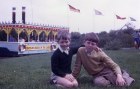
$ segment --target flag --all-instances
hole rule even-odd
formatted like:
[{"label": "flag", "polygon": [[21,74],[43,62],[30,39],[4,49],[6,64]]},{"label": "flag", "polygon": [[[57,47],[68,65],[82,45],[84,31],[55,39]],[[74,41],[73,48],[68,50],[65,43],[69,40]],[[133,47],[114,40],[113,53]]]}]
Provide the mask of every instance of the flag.
[{"label": "flag", "polygon": [[121,17],[117,15],[116,14],[116,18],[122,20],[126,19],[126,17]]},{"label": "flag", "polygon": [[72,11],[80,13],[80,10],[75,8],[76,7],[74,7],[70,5],[69,4],[69,9]]},{"label": "flag", "polygon": [[102,12],[101,12],[97,10],[93,10],[95,11],[95,15],[103,15]]},{"label": "flag", "polygon": [[135,21],[137,20],[131,17],[130,18],[131,21]]}]

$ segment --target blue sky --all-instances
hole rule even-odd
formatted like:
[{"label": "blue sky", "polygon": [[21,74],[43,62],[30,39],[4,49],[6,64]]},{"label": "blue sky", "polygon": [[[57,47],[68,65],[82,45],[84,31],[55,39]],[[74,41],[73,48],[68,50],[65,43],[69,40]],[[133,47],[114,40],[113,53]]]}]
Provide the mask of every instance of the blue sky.
[{"label": "blue sky", "polygon": [[[125,24],[129,22],[132,23],[135,28],[140,28],[140,13],[138,9],[140,8],[140,0],[0,0],[0,14],[1,12],[0,18],[0,22],[4,21],[12,21],[11,17],[12,17],[11,13],[12,11],[12,7],[16,7],[17,18],[17,22],[21,21],[21,11],[22,6],[25,6],[26,8],[26,22],[42,24],[49,24],[53,25],[66,26],[70,27],[70,32],[74,31],[78,31],[81,33],[94,32],[109,31],[112,29],[119,29]],[[76,13],[69,10],[68,4],[69,4],[78,9],[80,9],[80,13]],[[115,14],[119,15],[120,16],[128,18],[125,20],[117,20],[115,16]],[[95,16],[94,9],[101,11],[103,14],[102,16],[96,15]],[[136,19],[137,21],[134,22],[130,21],[129,17],[132,17]]]}]

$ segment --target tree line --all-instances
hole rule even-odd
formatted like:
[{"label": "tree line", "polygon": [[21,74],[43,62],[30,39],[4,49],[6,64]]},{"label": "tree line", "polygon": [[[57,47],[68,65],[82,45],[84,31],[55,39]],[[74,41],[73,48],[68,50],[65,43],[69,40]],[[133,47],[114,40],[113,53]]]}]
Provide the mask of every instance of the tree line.
[{"label": "tree line", "polygon": [[[103,31],[99,33],[96,34],[98,35],[100,40],[98,46],[105,49],[110,50],[117,50],[121,48],[127,48],[134,47],[134,42],[132,34],[135,32],[134,28],[128,27],[125,29],[116,30],[112,30],[109,32]],[[71,45],[70,45],[71,47],[80,46],[83,44],[85,34],[81,34],[78,32],[71,32]]]}]

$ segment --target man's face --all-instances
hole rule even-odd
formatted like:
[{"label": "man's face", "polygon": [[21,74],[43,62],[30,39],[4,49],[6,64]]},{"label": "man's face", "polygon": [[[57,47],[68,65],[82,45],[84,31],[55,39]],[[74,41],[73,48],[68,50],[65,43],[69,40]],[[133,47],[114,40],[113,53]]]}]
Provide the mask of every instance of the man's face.
[{"label": "man's face", "polygon": [[58,42],[58,43],[63,50],[65,50],[69,47],[70,43],[70,40],[69,39],[65,40],[64,39],[60,39]]},{"label": "man's face", "polygon": [[88,53],[91,53],[95,47],[97,47],[96,43],[91,41],[88,41],[88,40],[84,42],[85,47]]}]

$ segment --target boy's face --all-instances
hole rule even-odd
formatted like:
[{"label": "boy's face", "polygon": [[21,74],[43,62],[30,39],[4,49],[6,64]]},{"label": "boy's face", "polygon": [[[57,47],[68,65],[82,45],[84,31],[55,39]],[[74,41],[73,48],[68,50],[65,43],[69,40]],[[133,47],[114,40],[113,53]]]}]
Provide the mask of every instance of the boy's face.
[{"label": "boy's face", "polygon": [[60,39],[58,42],[58,43],[63,50],[65,50],[69,47],[70,43],[70,40],[69,39],[65,39],[64,41],[64,39]]},{"label": "boy's face", "polygon": [[86,49],[88,53],[91,53],[96,46],[97,48],[97,44],[94,42],[86,40],[84,43]]}]

